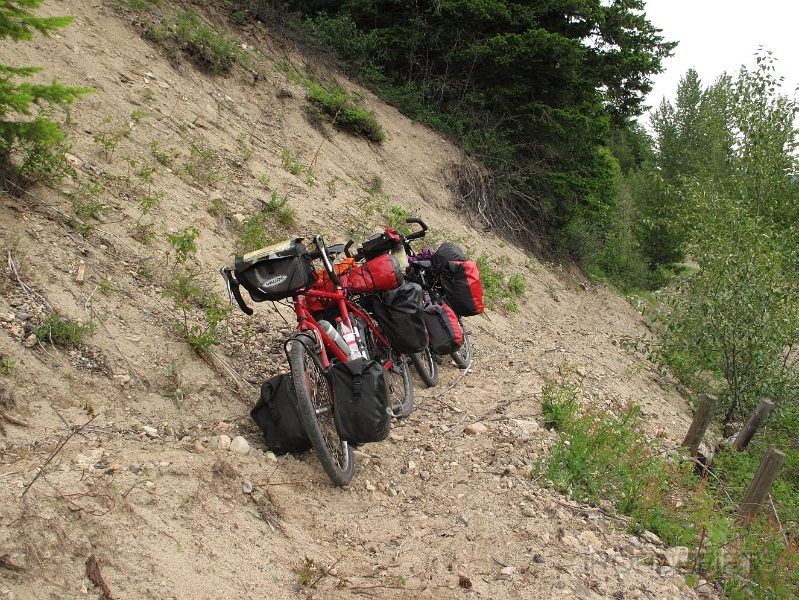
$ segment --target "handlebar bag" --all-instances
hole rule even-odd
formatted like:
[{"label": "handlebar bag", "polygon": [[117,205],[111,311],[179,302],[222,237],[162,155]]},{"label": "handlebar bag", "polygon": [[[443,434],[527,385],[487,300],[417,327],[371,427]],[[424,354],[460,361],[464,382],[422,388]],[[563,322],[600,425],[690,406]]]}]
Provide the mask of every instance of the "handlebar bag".
[{"label": "handlebar bag", "polygon": [[370,307],[383,333],[395,351],[401,354],[410,354],[423,351],[428,346],[428,337],[422,310],[423,296],[422,288],[418,284],[409,282],[383,294],[370,297]]},{"label": "handlebar bag", "polygon": [[423,309],[424,320],[429,336],[429,345],[437,354],[444,355],[457,351],[463,343],[463,332],[455,312],[448,305],[430,304]]},{"label": "handlebar bag", "polygon": [[462,250],[454,242],[444,242],[439,247],[432,255],[430,259],[432,267],[435,272],[439,272],[445,268],[450,261],[465,261],[466,257]]},{"label": "handlebar bag", "polygon": [[375,360],[359,358],[354,360],[333,364],[329,371],[332,384],[334,421],[340,438],[353,444],[382,441],[389,435],[391,418],[388,408],[388,391],[385,368]]},{"label": "handlebar bag", "polygon": [[260,396],[256,404],[249,413],[251,417],[262,431],[267,446],[277,455],[282,455],[288,453],[303,452],[311,448],[311,443],[305,431],[296,408],[295,392],[291,376],[287,374],[277,374],[262,384]]},{"label": "handlebar bag", "polygon": [[440,281],[448,303],[457,315],[464,317],[481,314],[484,310],[483,291],[478,266],[474,261],[465,261],[454,260],[448,262],[439,270]]},{"label": "handlebar bag", "polygon": [[365,258],[368,260],[392,250],[399,245],[401,245],[401,239],[399,234],[394,229],[388,228],[386,230],[371,237],[362,244],[362,247]]},{"label": "handlebar bag", "polygon": [[341,286],[355,293],[367,293],[392,290],[403,284],[404,278],[400,264],[392,254],[382,254],[368,261],[364,264],[356,267],[341,276]]},{"label": "handlebar bag", "polygon": [[314,268],[300,239],[289,241],[288,248],[285,242],[249,253],[235,258],[234,270],[236,278],[249,293],[254,302],[281,300],[306,291],[312,286],[315,280]]}]

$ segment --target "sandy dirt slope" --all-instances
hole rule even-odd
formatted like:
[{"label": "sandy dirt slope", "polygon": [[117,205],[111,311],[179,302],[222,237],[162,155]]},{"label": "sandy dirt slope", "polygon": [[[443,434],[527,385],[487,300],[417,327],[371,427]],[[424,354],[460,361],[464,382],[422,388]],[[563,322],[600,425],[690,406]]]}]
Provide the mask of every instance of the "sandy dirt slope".
[{"label": "sandy dirt slope", "polygon": [[[117,12],[109,2],[47,1],[42,14],[75,14],[75,23],[50,38],[0,46],[3,64],[44,66],[44,82],[56,74],[64,84],[96,88],[71,110],[75,178],[0,202],[4,270],[0,282],[0,355],[17,362],[0,382],[11,393],[0,439],[0,597],[7,598],[423,598],[695,598],[678,569],[667,567],[657,540],[630,537],[621,519],[546,491],[529,474],[555,437],[541,427],[541,386],[548,380],[580,383],[588,401],[614,409],[631,400],[643,404],[651,434],[673,446],[688,428],[685,402],[647,364],[611,344],[617,337],[647,334],[646,324],[625,300],[574,275],[548,268],[483,229],[478,219],[464,213],[450,190],[449,172],[462,157],[449,143],[360,90],[388,135],[383,146],[311,125],[303,111],[305,91],[275,66],[312,67],[319,76],[336,76],[263,25],[238,32],[242,43],[261,52],[262,78],[242,71],[214,78],[203,74],[178,53],[167,54],[143,40],[131,13]],[[442,365],[440,385],[429,390],[415,379],[416,411],[394,424],[389,440],[361,447],[355,477],[348,489],[333,488],[312,453],[274,458],[248,416],[261,381],[287,367],[280,348],[290,329],[291,312],[259,304],[253,318],[234,313],[230,332],[206,362],[195,357],[171,325],[180,314],[161,292],[177,267],[165,236],[193,224],[198,230],[197,251],[185,265],[211,292],[225,293],[217,269],[231,262],[236,236],[230,222],[253,214],[275,193],[288,196],[298,222],[285,236],[320,232],[335,241],[380,230],[380,211],[395,204],[428,221],[435,241],[454,240],[473,253],[507,258],[506,274],[523,273],[528,286],[517,315],[495,308],[468,320],[475,363],[466,374],[451,364]],[[32,342],[29,331],[53,308],[68,318],[95,322],[95,333],[70,351]],[[76,228],[73,199],[105,205],[85,238]],[[139,200],[153,191],[163,194],[156,209],[143,217]],[[294,175],[285,167],[284,153],[314,171]],[[246,455],[228,449],[224,440],[240,436],[248,443]],[[211,157],[192,178],[193,147]],[[179,398],[165,369],[177,366],[184,394]],[[135,238],[151,222],[152,241],[144,245]],[[157,162],[153,149],[173,155],[169,165]],[[155,169],[148,181],[136,174],[144,165]],[[357,90],[344,76],[338,84]]]}]

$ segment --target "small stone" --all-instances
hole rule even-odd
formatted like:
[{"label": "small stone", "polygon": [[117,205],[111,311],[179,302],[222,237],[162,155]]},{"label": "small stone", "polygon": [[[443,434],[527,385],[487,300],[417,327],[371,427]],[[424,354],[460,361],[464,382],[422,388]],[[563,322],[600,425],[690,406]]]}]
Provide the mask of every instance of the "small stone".
[{"label": "small stone", "polygon": [[460,515],[459,519],[464,525],[468,525],[468,524],[470,520],[469,516],[465,514],[461,514],[463,515]]},{"label": "small stone", "polygon": [[251,494],[253,490],[253,486],[251,482],[247,480],[246,480],[242,482],[242,492],[245,494]]},{"label": "small stone", "polygon": [[248,442],[244,437],[240,436],[236,436],[231,442],[229,447],[230,451],[236,454],[243,455],[247,455],[250,451],[250,446]]},{"label": "small stone", "polygon": [[199,440],[195,440],[193,447],[198,453],[203,453],[207,450],[205,448]]},{"label": "small stone", "polygon": [[516,573],[517,569],[515,567],[511,566],[506,566],[501,569],[500,573],[505,576],[509,577]]},{"label": "small stone", "polygon": [[229,450],[231,446],[231,438],[223,433],[222,435],[218,436],[218,448],[221,450]]},{"label": "small stone", "polygon": [[678,567],[687,563],[689,558],[689,548],[679,546],[677,547],[667,548],[663,553],[663,557],[667,566],[674,568]]},{"label": "small stone", "polygon": [[130,472],[134,473],[138,473],[140,469],[140,463],[137,461],[135,461],[130,464],[128,468]]},{"label": "small stone", "polygon": [[277,456],[271,451],[267,451],[264,456],[265,460],[271,462],[277,462]]},{"label": "small stone", "polygon": [[468,435],[478,435],[487,432],[488,428],[484,424],[480,423],[473,423],[468,425],[464,428],[464,432]]},{"label": "small stone", "polygon": [[641,537],[647,542],[656,545],[662,545],[662,542],[659,537],[655,534],[649,531],[645,531]]},{"label": "small stone", "polygon": [[569,548],[577,548],[581,545],[576,537],[567,535],[562,538],[561,540],[564,545]]},{"label": "small stone", "polygon": [[601,546],[600,541],[594,533],[590,531],[585,531],[580,534],[580,538],[584,545],[591,546],[595,549],[599,550]]},{"label": "small stone", "polygon": [[25,347],[30,348],[31,348],[37,345],[38,341],[38,339],[35,334],[31,333],[26,339],[24,343]]},{"label": "small stone", "polygon": [[429,471],[424,470],[420,472],[420,478],[425,481],[429,480],[431,476],[431,475]]},{"label": "small stone", "polygon": [[142,427],[143,432],[149,437],[150,437],[154,438],[158,436],[158,429],[154,427],[146,425]]},{"label": "small stone", "polygon": [[538,511],[531,507],[523,507],[522,512],[523,516],[528,517],[535,517],[538,515]]}]

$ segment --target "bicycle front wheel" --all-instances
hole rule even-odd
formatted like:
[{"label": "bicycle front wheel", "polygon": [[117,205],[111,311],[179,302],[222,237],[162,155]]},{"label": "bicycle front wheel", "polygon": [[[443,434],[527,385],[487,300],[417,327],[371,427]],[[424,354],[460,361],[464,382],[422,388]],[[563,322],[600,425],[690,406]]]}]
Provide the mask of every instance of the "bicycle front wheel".
[{"label": "bicycle front wheel", "polygon": [[354,458],[352,449],[348,443],[339,438],[335,425],[333,413],[333,400],[331,384],[323,369],[321,361],[315,349],[316,343],[312,336],[301,334],[291,340],[288,357],[297,400],[297,409],[307,435],[323,468],[333,483],[338,486],[345,486],[350,482],[354,474]]},{"label": "bicycle front wheel", "polygon": [[472,360],[472,351],[468,333],[461,320],[459,317],[458,321],[461,327],[463,336],[463,341],[461,347],[456,351],[450,354],[450,356],[459,368],[466,369],[470,366]]},{"label": "bicycle front wheel", "polygon": [[428,346],[424,351],[410,355],[411,362],[414,368],[424,383],[429,387],[433,387],[437,385],[439,379],[438,370],[438,365],[431,349]]}]

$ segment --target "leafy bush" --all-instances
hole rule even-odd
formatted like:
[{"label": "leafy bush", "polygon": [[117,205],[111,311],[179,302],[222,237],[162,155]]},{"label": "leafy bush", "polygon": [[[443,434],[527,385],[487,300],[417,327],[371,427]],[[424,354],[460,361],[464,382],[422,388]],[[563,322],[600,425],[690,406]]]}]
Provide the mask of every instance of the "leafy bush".
[{"label": "leafy bush", "polygon": [[70,348],[92,334],[95,329],[95,323],[91,320],[85,324],[69,319],[54,311],[48,314],[45,318],[43,324],[33,328],[32,332],[40,342],[49,342],[56,346],[63,348]]},{"label": "leafy bush", "polygon": [[314,116],[328,121],[336,127],[347,130],[356,135],[362,136],[374,142],[381,143],[385,140],[385,133],[376,118],[374,112],[364,108],[362,99],[348,93],[338,86],[334,86],[332,90],[328,90],[315,82],[308,82],[309,90],[306,97],[318,111]]},{"label": "leafy bush", "polygon": [[629,527],[632,532],[652,531],[668,544],[689,547],[691,575],[722,583],[730,600],[793,598],[799,593],[799,542],[768,517],[759,518],[750,523],[736,522],[734,499],[741,499],[746,488],[738,468],[752,469],[756,464],[744,453],[723,452],[714,468],[714,478],[696,478],[693,462],[681,460],[677,452],[665,454],[645,436],[637,406],[629,405],[618,416],[581,402],[579,389],[570,385],[557,386],[550,383],[543,388],[545,418],[559,429],[560,439],[548,456],[542,459],[533,474],[542,478],[544,483],[580,502],[606,506],[630,517]]},{"label": "leafy bush", "polygon": [[[203,356],[207,355],[212,345],[218,342],[224,333],[225,325],[232,309],[228,302],[223,301],[218,295],[208,291],[197,278],[197,274],[177,273],[165,284],[164,296],[174,300],[175,308],[181,312],[181,318],[175,320],[173,326],[186,340],[189,345],[198,355]],[[199,309],[202,313],[204,318],[201,322],[197,322],[195,309]]]}]

